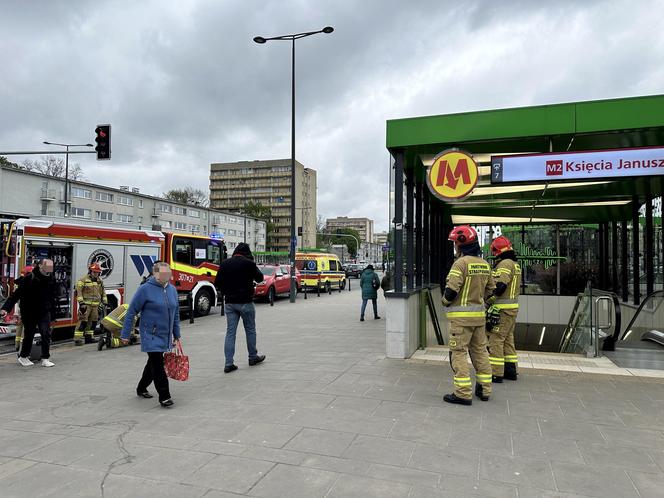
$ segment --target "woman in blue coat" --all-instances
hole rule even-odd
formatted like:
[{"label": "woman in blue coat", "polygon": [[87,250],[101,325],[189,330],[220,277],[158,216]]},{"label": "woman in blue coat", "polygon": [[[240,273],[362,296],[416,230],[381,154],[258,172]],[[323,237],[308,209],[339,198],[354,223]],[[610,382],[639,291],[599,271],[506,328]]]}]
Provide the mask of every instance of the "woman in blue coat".
[{"label": "woman in blue coat", "polygon": [[141,350],[147,353],[148,359],[136,390],[138,396],[145,398],[154,397],[146,390],[153,381],[158,394],[160,404],[166,408],[173,405],[169,389],[168,379],[164,369],[164,362],[163,353],[171,350],[180,337],[179,311],[178,296],[175,287],[169,283],[172,274],[169,265],[163,262],[156,262],[152,270],[153,275],[139,288],[131,301],[129,308],[125,317],[121,337],[123,343],[128,344],[136,315],[140,313],[140,328]]},{"label": "woman in blue coat", "polygon": [[379,319],[377,308],[377,289],[380,288],[380,280],[378,276],[374,271],[373,265],[368,265],[361,275],[360,284],[362,292],[362,297],[361,316],[360,321],[364,321],[365,311],[369,298],[372,302],[375,319]]}]

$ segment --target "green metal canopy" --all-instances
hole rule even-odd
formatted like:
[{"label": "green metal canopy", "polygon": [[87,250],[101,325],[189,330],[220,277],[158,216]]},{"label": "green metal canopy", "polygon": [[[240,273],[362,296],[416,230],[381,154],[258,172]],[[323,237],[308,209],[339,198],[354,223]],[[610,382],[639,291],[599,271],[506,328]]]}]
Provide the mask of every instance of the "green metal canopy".
[{"label": "green metal canopy", "polygon": [[387,124],[387,147],[393,155],[398,151],[404,152],[404,170],[414,169],[415,178],[422,180],[435,154],[449,148],[460,148],[472,154],[480,168],[480,178],[474,191],[465,199],[445,203],[446,211],[454,223],[588,222],[593,223],[629,218],[633,210],[633,203],[648,196],[661,196],[664,190],[664,177],[640,177],[587,181],[547,182],[504,185],[492,185],[490,181],[490,160],[492,155],[596,150],[635,147],[660,146],[664,144],[664,95],[560,104],[389,120]]}]

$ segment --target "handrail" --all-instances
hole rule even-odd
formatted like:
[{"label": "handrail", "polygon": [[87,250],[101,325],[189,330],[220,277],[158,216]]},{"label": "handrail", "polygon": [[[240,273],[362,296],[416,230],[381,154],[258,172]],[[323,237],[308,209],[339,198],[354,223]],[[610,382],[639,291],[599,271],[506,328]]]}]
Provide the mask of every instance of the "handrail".
[{"label": "handrail", "polygon": [[15,256],[15,254],[9,254],[9,247],[11,242],[11,238],[15,223],[16,222],[12,222],[8,231],[7,236],[7,242],[4,249],[5,255],[10,258]]},{"label": "handrail", "polygon": [[582,298],[586,296],[580,292],[577,296],[570,318],[561,338],[561,341],[559,347],[559,351],[562,352],[566,346],[569,341],[571,334],[568,334],[568,330],[572,329],[574,327],[573,322],[577,315],[577,311],[579,307]]},{"label": "handrail", "polygon": [[621,326],[621,317],[622,313],[620,304],[620,300],[617,294],[611,292],[607,292],[608,296],[613,298],[613,304],[615,316],[615,326],[613,335],[607,336],[604,340],[602,347],[602,351],[614,351],[617,334],[621,333],[620,332]]},{"label": "handrail", "polygon": [[642,302],[638,308],[634,316],[625,329],[625,330],[621,335],[619,340],[624,340],[627,333],[627,331],[631,330],[635,322],[639,316],[645,306],[652,298],[660,296],[664,296],[664,290],[657,290],[648,295]]}]

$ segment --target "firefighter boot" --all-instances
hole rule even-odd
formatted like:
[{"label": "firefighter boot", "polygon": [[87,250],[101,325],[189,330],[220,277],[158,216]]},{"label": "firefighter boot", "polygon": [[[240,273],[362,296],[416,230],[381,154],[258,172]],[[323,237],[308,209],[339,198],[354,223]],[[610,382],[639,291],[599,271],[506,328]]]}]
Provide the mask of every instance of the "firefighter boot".
[{"label": "firefighter boot", "polygon": [[74,335],[74,341],[76,346],[82,346],[84,342],[84,338],[83,337],[85,329],[86,331],[87,326],[87,322],[85,321],[81,321],[77,329],[75,330]]},{"label": "firefighter boot", "polygon": [[87,335],[87,333],[84,337],[84,343],[87,344],[97,343],[98,342],[96,338],[92,335]]},{"label": "firefighter boot", "polygon": [[481,384],[477,383],[475,387],[475,396],[477,397],[482,401],[489,401],[489,396],[484,394],[483,390],[483,386]]},{"label": "firefighter boot", "polygon": [[500,376],[493,375],[492,378],[492,383],[503,383],[503,378],[504,377]]},{"label": "firefighter boot", "polygon": [[505,363],[504,372],[504,379],[509,380],[516,381],[517,379],[517,363],[515,362],[507,362]]},{"label": "firefighter boot", "polygon": [[472,405],[472,399],[468,399],[457,397],[453,392],[452,394],[448,394],[444,395],[443,400],[446,402],[454,404],[468,405]]}]

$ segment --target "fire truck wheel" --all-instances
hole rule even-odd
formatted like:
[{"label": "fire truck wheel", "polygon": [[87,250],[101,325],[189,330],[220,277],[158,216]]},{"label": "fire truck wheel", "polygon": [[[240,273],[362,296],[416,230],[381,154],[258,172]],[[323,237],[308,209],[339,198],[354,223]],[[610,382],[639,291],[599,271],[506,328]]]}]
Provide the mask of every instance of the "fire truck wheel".
[{"label": "fire truck wheel", "polygon": [[209,314],[211,308],[212,302],[212,297],[210,291],[206,289],[201,289],[196,295],[195,302],[195,306],[194,304],[196,314],[200,316],[205,316]]}]

